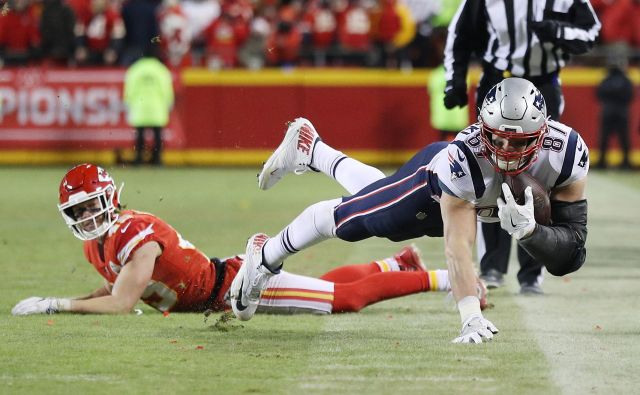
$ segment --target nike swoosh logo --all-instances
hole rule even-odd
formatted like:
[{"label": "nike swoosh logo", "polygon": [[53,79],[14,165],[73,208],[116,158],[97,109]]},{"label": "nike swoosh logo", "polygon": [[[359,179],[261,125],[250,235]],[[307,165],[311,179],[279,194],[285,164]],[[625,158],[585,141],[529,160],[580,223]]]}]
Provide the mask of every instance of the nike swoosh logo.
[{"label": "nike swoosh logo", "polygon": [[511,224],[515,229],[516,225],[516,224],[513,223],[513,219],[511,217],[510,219]]},{"label": "nike swoosh logo", "polygon": [[463,162],[465,161],[465,157],[463,155],[462,157],[460,151],[457,151],[457,155],[459,160],[461,161],[459,162]]},{"label": "nike swoosh logo", "polygon": [[245,306],[242,304],[240,299],[239,298],[236,302],[236,306],[237,310],[241,311],[245,310],[248,306]]},{"label": "nike swoosh logo", "polygon": [[242,289],[243,288],[244,280],[242,280],[242,282],[240,286],[240,292],[236,301],[236,308],[240,311],[246,310],[245,309],[249,306],[244,306],[241,301]]},{"label": "nike swoosh logo", "polygon": [[125,233],[128,228],[131,224],[131,222],[128,222],[125,227],[124,226],[121,230],[121,233]]}]

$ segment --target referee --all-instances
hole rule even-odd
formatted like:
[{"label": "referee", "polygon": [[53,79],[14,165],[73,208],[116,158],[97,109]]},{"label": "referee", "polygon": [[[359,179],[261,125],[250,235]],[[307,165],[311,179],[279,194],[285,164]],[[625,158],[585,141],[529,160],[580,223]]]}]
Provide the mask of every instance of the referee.
[{"label": "referee", "polygon": [[[466,78],[470,59],[474,54],[481,59],[483,72],[476,93],[476,111],[490,88],[506,77],[514,76],[528,79],[539,89],[545,98],[548,115],[558,121],[565,105],[560,85],[559,72],[571,55],[584,54],[593,46],[601,26],[589,0],[463,0],[449,26],[445,50],[445,73],[446,83],[444,103],[447,108],[467,106],[467,93]],[[490,289],[503,285],[503,276],[507,271],[512,238],[500,228],[499,223],[482,223],[479,227],[477,245],[482,277]],[[518,247],[518,259],[521,267],[518,274],[522,294],[542,294],[541,282],[543,264],[533,260],[522,248]]]}]

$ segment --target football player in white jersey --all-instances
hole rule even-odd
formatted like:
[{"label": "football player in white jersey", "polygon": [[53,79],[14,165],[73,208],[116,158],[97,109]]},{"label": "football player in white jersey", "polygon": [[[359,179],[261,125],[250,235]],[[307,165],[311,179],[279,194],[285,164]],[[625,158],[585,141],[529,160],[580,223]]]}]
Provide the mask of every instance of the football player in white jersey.
[{"label": "football player in white jersey", "polygon": [[[587,208],[585,186],[589,164],[587,146],[577,132],[565,125],[548,119],[544,99],[532,83],[522,78],[507,78],[493,87],[484,100],[478,122],[466,128],[451,143],[439,142],[425,147],[391,176],[385,177],[381,171],[350,158],[324,143],[308,119],[299,118],[290,124],[283,141],[266,162],[259,176],[259,188],[268,189],[289,173],[301,174],[310,169],[322,172],[338,181],[352,196],[312,204],[272,239],[261,233],[253,236],[247,242],[246,259],[231,287],[232,309],[240,319],[249,320],[255,311],[262,290],[270,277],[279,272],[285,258],[320,241],[335,237],[352,242],[376,236],[398,241],[423,236],[444,236],[445,253],[452,287],[462,322],[461,334],[452,341],[459,343],[480,343],[491,339],[499,330],[482,315],[475,291],[476,275],[472,259],[472,248],[475,241],[477,220],[499,222],[534,259],[544,262],[548,273],[559,276],[578,270],[584,262],[587,230]],[[515,175],[524,172],[531,174],[550,190],[552,225],[535,224],[531,187],[525,189],[525,204],[518,205],[504,181],[506,175]]]}]

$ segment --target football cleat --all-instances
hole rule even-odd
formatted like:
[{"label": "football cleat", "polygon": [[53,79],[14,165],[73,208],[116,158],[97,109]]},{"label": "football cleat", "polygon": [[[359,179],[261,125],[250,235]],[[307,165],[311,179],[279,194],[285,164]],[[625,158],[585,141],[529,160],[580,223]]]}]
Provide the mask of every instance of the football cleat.
[{"label": "football cleat", "polygon": [[292,172],[297,175],[300,175],[311,169],[313,153],[316,143],[321,140],[314,127],[309,120],[302,118],[297,118],[292,122],[290,122],[284,138],[282,142],[265,163],[262,170],[258,176],[259,189],[268,190],[287,174]]},{"label": "football cleat", "polygon": [[411,245],[404,247],[401,251],[394,255],[394,259],[396,259],[401,271],[427,271],[426,267],[422,261],[420,254],[420,250],[412,243]]},{"label": "football cleat", "polygon": [[260,233],[253,236],[248,240],[246,248],[246,254],[242,265],[235,277],[230,288],[230,297],[231,305],[234,315],[239,319],[243,321],[251,320],[258,307],[261,293],[266,288],[268,280],[278,273],[274,273],[266,266],[262,262],[262,250],[269,237],[265,234]]},{"label": "football cleat", "polygon": [[503,274],[499,271],[495,269],[489,269],[487,272],[480,275],[480,279],[485,282],[484,283],[488,289],[494,289],[503,286],[504,282]]},{"label": "football cleat", "polygon": [[520,293],[522,295],[531,295],[535,296],[544,295],[544,291],[543,290],[538,282],[534,282],[532,283],[525,283],[521,284]]}]

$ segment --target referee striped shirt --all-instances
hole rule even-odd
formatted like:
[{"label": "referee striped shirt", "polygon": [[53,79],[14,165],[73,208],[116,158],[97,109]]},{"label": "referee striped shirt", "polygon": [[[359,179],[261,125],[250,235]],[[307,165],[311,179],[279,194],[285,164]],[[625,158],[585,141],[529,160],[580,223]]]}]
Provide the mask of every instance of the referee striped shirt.
[{"label": "referee striped shirt", "polygon": [[[525,78],[541,76],[557,72],[563,67],[571,54],[579,54],[587,52],[592,46],[598,35],[601,25],[589,1],[585,0],[463,0],[449,26],[445,52],[446,81],[465,81],[470,58],[473,52],[482,58],[485,64],[499,71],[509,71],[511,75]],[[556,20],[560,26],[555,42],[541,42],[532,29],[529,21]]]}]

